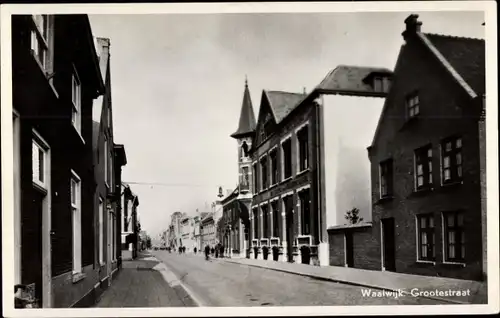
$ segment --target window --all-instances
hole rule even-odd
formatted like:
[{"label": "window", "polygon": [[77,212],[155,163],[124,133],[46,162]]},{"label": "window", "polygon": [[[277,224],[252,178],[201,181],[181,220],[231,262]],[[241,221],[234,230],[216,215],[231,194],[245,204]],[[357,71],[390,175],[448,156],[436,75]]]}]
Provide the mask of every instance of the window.
[{"label": "window", "polygon": [[256,207],[253,211],[254,227],[254,238],[257,239],[258,237],[258,228],[259,224],[258,219],[258,211]]},{"label": "window", "polygon": [[259,191],[258,185],[257,170],[257,164],[255,163],[252,164],[253,176],[253,192],[256,193]]},{"label": "window", "polygon": [[415,93],[416,94],[409,95],[406,99],[406,107],[408,112],[408,116],[411,118],[415,117],[415,116],[419,115],[420,111],[419,110],[419,95]]},{"label": "window", "polygon": [[416,171],[415,175],[416,187],[417,190],[428,188],[433,184],[432,175],[432,149],[430,145],[418,149],[415,152],[415,167]]},{"label": "window", "polygon": [[306,170],[309,166],[308,165],[308,158],[309,154],[308,152],[309,148],[308,147],[309,142],[308,141],[308,126],[305,126],[299,130],[297,134],[299,153],[299,172]]},{"label": "window", "polygon": [[301,234],[303,235],[307,235],[311,234],[311,230],[310,225],[311,221],[310,212],[310,195],[309,190],[304,190],[306,191],[301,191],[299,194],[299,198],[301,206]]},{"label": "window", "polygon": [[108,155],[109,157],[108,148],[108,141],[106,137],[105,136],[104,145],[104,172],[105,182],[107,186],[109,186],[108,177]]},{"label": "window", "polygon": [[47,71],[48,69],[49,47],[49,15],[33,15],[33,27],[31,31],[31,49],[33,54],[44,70]]},{"label": "window", "polygon": [[419,245],[418,254],[418,260],[424,260],[431,261],[435,260],[435,235],[434,218],[433,214],[426,214],[417,216],[418,228],[418,247]]},{"label": "window", "polygon": [[291,139],[288,139],[282,143],[282,150],[283,170],[283,180],[284,180],[292,176],[292,156],[291,143]]},{"label": "window", "polygon": [[462,178],[462,139],[458,137],[450,138],[444,141],[442,145],[442,176],[443,184],[450,183],[459,182]]},{"label": "window", "polygon": [[81,135],[81,85],[78,77],[75,70],[75,72],[72,76],[72,101],[73,105],[72,114],[72,124]]},{"label": "window", "polygon": [[273,218],[273,230],[272,237],[279,237],[279,228],[280,212],[278,209],[278,200],[271,202],[271,206],[273,214],[272,216]]},{"label": "window", "polygon": [[445,256],[445,260],[451,262],[463,262],[465,259],[465,240],[464,221],[464,217],[462,212],[449,212],[443,213],[444,223],[444,228]]},{"label": "window", "polygon": [[380,192],[381,198],[391,197],[393,193],[393,162],[391,158],[387,160],[380,163]]},{"label": "window", "polygon": [[278,181],[278,167],[277,152],[277,148],[276,148],[270,152],[271,176],[271,185],[273,185],[277,183]]},{"label": "window", "polygon": [[242,167],[242,174],[240,180],[240,189],[243,191],[248,191],[249,189],[249,169],[246,165],[245,167]]},{"label": "window", "polygon": [[263,231],[263,233],[262,237],[267,238],[268,236],[268,207],[267,205],[263,205],[261,208],[262,212]]},{"label": "window", "polygon": [[378,77],[374,77],[374,83],[373,81],[374,89],[375,91],[380,92],[384,91],[384,79],[382,77],[376,76]]},{"label": "window", "polygon": [[71,203],[72,214],[73,232],[73,273],[80,273],[82,270],[82,261],[81,257],[82,253],[81,238],[81,189],[80,178],[72,171],[72,176],[70,181]]},{"label": "window", "polygon": [[99,264],[102,265],[104,264],[104,223],[103,225],[104,217],[103,201],[101,197],[99,200]]},{"label": "window", "polygon": [[261,168],[261,178],[262,190],[263,190],[267,189],[268,185],[268,176],[267,161],[267,157],[265,156],[260,160]]},{"label": "window", "polygon": [[111,152],[109,162],[109,172],[110,174],[108,180],[109,180],[109,184],[111,188],[112,191],[114,191],[114,183],[113,166],[113,152]]},{"label": "window", "polygon": [[44,188],[46,188],[45,184],[47,177],[47,169],[46,164],[47,152],[36,140],[32,140],[32,179],[35,184]]}]

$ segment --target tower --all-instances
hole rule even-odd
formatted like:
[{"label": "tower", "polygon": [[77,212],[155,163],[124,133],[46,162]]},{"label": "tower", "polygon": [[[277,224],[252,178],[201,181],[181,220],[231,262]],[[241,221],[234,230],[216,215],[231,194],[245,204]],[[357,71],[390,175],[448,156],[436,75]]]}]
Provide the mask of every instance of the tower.
[{"label": "tower", "polygon": [[248,87],[248,82],[245,77],[245,84],[244,93],[239,122],[238,130],[230,136],[237,140],[238,158],[239,191],[239,197],[247,197],[251,198],[252,193],[252,180],[253,182],[251,167],[251,159],[249,152],[252,146],[253,136],[255,132],[256,122],[254,112]]}]

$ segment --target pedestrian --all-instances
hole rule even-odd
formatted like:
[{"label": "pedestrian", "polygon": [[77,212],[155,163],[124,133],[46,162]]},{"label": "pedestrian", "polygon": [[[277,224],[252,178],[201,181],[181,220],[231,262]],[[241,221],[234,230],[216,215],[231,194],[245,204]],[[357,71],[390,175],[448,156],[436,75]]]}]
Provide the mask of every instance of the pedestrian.
[{"label": "pedestrian", "polygon": [[213,255],[215,251],[214,247],[212,247],[211,250],[211,254]]},{"label": "pedestrian", "polygon": [[215,257],[218,258],[219,256],[219,252],[217,246],[215,249]]},{"label": "pedestrian", "polygon": [[221,257],[224,257],[224,247],[221,243],[219,247],[220,249]]},{"label": "pedestrian", "polygon": [[195,246],[194,250],[194,254],[198,253],[197,252],[197,248]]},{"label": "pedestrian", "polygon": [[207,261],[209,258],[210,249],[208,245],[206,245],[205,250],[205,257]]}]

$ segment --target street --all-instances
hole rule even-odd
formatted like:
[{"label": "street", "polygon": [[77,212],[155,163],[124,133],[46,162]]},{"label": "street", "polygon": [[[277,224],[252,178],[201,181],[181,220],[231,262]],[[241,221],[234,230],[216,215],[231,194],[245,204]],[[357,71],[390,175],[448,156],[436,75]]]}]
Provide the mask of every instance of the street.
[{"label": "street", "polygon": [[213,259],[206,261],[202,255],[169,253],[165,251],[153,251],[152,254],[162,261],[194,295],[204,306],[313,306],[322,305],[326,306],[341,305],[401,305],[405,304],[422,305],[438,304],[440,302],[434,300],[410,297],[364,297],[360,287],[318,280],[302,276],[226,262],[220,259]]}]

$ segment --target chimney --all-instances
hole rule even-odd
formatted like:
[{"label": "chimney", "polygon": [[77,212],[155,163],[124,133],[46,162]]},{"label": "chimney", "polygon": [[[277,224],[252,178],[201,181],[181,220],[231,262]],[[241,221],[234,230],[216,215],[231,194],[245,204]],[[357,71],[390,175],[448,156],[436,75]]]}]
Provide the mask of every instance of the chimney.
[{"label": "chimney", "polygon": [[307,87],[303,87],[303,95],[307,95],[306,88]]},{"label": "chimney", "polygon": [[412,36],[416,34],[421,32],[421,28],[422,22],[418,21],[418,17],[420,17],[416,14],[411,14],[405,19],[406,29],[402,34],[402,35],[406,42]]}]

